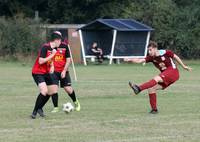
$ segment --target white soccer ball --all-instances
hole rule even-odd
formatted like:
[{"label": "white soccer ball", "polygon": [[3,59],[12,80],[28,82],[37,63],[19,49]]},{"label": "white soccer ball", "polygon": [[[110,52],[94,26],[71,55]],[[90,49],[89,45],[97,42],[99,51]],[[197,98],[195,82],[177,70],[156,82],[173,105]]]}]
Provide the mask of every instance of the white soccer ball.
[{"label": "white soccer ball", "polygon": [[63,111],[67,113],[68,113],[74,110],[74,106],[69,102],[68,102],[64,104],[63,105]]}]

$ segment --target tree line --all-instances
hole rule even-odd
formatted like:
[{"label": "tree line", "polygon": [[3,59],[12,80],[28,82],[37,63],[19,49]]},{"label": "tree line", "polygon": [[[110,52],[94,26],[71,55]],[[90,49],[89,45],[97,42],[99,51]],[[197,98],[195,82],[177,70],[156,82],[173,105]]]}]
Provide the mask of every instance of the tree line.
[{"label": "tree line", "polygon": [[[39,34],[39,30],[32,28],[28,25],[35,25],[44,23],[61,24],[81,24],[90,22],[98,18],[129,18],[137,20],[154,28],[155,30],[151,35],[152,40],[156,40],[161,48],[165,48],[175,50],[176,53],[185,58],[191,59],[192,58],[200,58],[200,0],[124,0],[35,0],[31,1],[25,0],[1,0],[0,3],[0,50],[3,54],[3,49],[7,49],[6,55],[15,55],[15,53],[28,53],[35,48],[32,48],[41,42],[38,36],[34,40],[31,36]],[[35,21],[35,16],[36,10],[39,14],[39,20]],[[16,41],[19,47],[19,49],[15,48]],[[15,36],[11,36],[13,32]],[[22,50],[22,45],[25,46]],[[12,44],[9,42],[13,40]],[[18,31],[21,35],[17,34]],[[23,36],[28,35],[26,38]]]}]

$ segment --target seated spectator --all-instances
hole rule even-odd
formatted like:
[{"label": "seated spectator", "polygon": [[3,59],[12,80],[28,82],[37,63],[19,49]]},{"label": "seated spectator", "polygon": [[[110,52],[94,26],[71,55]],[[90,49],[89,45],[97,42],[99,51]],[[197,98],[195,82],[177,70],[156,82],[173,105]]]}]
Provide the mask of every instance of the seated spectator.
[{"label": "seated spectator", "polygon": [[98,47],[96,42],[93,42],[92,46],[91,47],[91,51],[93,54],[94,55],[97,57],[99,63],[102,63],[103,61],[103,53],[102,49]]}]

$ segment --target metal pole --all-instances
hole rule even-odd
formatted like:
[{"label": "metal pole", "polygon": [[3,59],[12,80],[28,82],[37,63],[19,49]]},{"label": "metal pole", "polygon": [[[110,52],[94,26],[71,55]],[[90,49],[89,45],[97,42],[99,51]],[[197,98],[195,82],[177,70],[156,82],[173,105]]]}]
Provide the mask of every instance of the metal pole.
[{"label": "metal pole", "polygon": [[87,65],[85,54],[84,46],[83,41],[82,32],[83,31],[79,30],[80,39],[82,52],[83,57],[84,65]]},{"label": "metal pole", "polygon": [[117,31],[118,30],[114,30],[113,37],[112,48],[111,49],[110,60],[109,64],[112,64],[112,61],[114,49],[116,39]]}]

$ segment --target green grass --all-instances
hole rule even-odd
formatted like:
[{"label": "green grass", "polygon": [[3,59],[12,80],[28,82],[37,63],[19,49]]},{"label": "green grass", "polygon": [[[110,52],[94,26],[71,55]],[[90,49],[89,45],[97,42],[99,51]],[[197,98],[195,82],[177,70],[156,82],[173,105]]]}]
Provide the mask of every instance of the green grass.
[{"label": "green grass", "polygon": [[[149,109],[149,101],[145,91],[137,96],[131,96],[132,91],[128,88],[128,81],[133,80],[137,83],[141,83],[148,80],[159,72],[151,65],[145,65],[147,66],[129,64],[113,65],[90,65],[86,67],[80,65],[76,66],[78,81],[72,83],[81,104],[82,110],[79,112],[74,112],[67,114],[61,111],[56,114],[51,114],[52,104],[51,100],[45,105],[45,112],[47,116],[45,119],[39,117],[35,120],[31,120],[29,116],[31,113],[38,93],[38,89],[33,81],[31,74],[31,65],[22,64],[15,62],[6,62],[0,61],[0,141],[3,142],[156,142],[199,142],[200,140],[200,77],[200,63],[196,61],[194,62],[187,62],[194,68],[193,72],[187,72],[180,68],[181,79],[165,90],[158,92],[158,102],[159,114],[155,115],[148,114]],[[70,100],[61,88],[59,91],[59,105],[61,109],[62,104]]]}]

